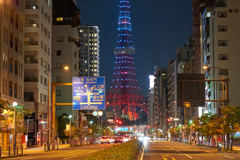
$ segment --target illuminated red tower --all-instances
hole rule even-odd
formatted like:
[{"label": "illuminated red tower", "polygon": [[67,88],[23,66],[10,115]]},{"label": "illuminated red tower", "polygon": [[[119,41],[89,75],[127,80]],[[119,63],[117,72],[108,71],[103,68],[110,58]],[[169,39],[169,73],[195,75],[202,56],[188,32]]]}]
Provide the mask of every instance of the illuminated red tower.
[{"label": "illuminated red tower", "polygon": [[117,42],[117,46],[114,51],[115,57],[115,64],[113,76],[111,86],[107,96],[107,101],[108,107],[111,107],[116,118],[126,118],[130,120],[130,121],[137,120],[139,115],[137,113],[141,108],[144,112],[145,110],[143,106],[144,104],[143,99],[136,77],[136,73],[134,61],[135,51],[132,40],[132,28],[130,12],[130,8],[131,8],[129,0],[120,0],[119,9],[120,7],[120,13],[118,19],[118,27],[117,29],[118,33]]}]

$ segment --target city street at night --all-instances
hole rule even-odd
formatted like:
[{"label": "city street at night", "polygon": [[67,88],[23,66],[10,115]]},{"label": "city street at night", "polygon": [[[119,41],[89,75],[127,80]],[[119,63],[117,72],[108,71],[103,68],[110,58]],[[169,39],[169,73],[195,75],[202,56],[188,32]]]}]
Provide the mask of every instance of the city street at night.
[{"label": "city street at night", "polygon": [[233,159],[238,160],[240,159],[240,155],[239,154],[224,152],[219,152],[215,149],[202,147],[176,142],[149,142],[149,143],[145,145],[144,154],[143,160],[229,160]]},{"label": "city street at night", "polygon": [[0,0],[0,159],[15,160],[240,160],[240,76],[239,72],[240,64],[240,0],[122,0]]},{"label": "city street at night", "polygon": [[42,152],[31,154],[27,154],[27,155],[15,158],[10,158],[7,160],[79,160],[85,158],[91,154],[92,153],[108,148],[113,146],[113,144],[97,144],[95,145],[91,145],[83,147],[79,147],[65,148],[65,149],[48,152]]}]

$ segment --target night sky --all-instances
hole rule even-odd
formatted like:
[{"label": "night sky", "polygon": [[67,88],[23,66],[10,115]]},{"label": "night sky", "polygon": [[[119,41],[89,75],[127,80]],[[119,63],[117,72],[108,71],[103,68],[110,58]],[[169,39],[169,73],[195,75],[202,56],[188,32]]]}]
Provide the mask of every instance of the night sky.
[{"label": "night sky", "polygon": [[[175,58],[176,54],[176,49],[187,43],[189,38],[192,33],[192,0],[129,0],[132,6],[131,10],[131,14],[133,26],[133,40],[136,51],[136,57],[135,62],[138,81],[144,96],[147,94],[149,85],[148,75],[154,73],[154,65],[167,66],[169,61]],[[113,50],[116,46],[117,42],[116,37],[117,39],[117,19],[119,10],[118,5],[120,0],[78,0],[78,4],[80,8],[82,25],[86,24],[89,25],[99,26],[100,32],[100,72],[101,76],[106,76],[106,81],[108,88],[111,81],[114,64],[114,57]]]}]

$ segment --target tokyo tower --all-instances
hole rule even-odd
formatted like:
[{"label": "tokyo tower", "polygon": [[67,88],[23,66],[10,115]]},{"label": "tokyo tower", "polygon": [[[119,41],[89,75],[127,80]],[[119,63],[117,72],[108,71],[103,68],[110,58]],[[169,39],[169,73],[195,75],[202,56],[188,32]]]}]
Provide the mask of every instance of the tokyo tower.
[{"label": "tokyo tower", "polygon": [[139,89],[138,83],[136,77],[136,71],[134,61],[135,53],[135,49],[133,45],[132,36],[132,25],[131,21],[130,10],[131,6],[129,0],[120,0],[120,6],[119,4],[120,11],[118,19],[118,27],[117,29],[118,33],[117,42],[117,46],[114,50],[115,59],[115,63],[113,76],[111,86],[108,92],[107,99],[107,103],[108,107],[110,107],[114,114],[116,118],[125,118],[131,121],[138,120],[138,110],[146,111],[144,108],[144,103],[140,88]]}]

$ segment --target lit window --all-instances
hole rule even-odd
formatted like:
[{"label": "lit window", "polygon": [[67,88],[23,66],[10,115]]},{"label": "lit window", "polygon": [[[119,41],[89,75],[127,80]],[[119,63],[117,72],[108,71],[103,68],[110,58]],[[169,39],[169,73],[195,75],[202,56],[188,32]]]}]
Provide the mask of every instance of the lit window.
[{"label": "lit window", "polygon": [[57,17],[56,19],[58,22],[63,21],[63,17]]}]

